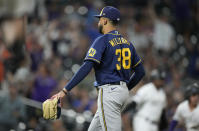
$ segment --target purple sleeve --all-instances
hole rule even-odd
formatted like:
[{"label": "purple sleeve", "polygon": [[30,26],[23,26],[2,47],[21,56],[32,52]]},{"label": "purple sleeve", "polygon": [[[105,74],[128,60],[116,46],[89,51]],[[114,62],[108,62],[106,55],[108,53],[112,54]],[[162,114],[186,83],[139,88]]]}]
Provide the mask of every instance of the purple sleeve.
[{"label": "purple sleeve", "polygon": [[69,91],[74,87],[86,77],[91,70],[94,64],[94,62],[90,61],[85,61],[78,71],[67,84],[64,88],[68,91]]},{"label": "purple sleeve", "polygon": [[178,123],[178,121],[174,120],[172,120],[170,124],[169,131],[174,131],[175,128]]}]

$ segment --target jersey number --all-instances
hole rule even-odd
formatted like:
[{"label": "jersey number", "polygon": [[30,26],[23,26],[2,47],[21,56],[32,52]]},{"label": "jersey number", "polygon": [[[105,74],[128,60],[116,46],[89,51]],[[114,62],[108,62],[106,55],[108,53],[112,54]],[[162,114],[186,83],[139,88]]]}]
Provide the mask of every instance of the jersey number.
[{"label": "jersey number", "polygon": [[121,70],[121,64],[122,62],[122,67],[125,69],[130,69],[131,63],[131,52],[129,48],[124,48],[122,49],[116,49],[115,54],[116,55],[118,56],[117,60],[119,64],[116,64],[116,66],[117,70]]}]

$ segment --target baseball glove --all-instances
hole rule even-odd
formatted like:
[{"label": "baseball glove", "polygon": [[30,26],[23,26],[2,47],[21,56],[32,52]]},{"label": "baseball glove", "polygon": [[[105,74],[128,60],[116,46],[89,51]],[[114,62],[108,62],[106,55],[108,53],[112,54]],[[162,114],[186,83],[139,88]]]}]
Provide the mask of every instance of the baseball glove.
[{"label": "baseball glove", "polygon": [[54,97],[56,98],[48,99],[47,100],[43,102],[42,106],[43,114],[43,118],[48,120],[52,120],[59,119],[59,118],[61,114],[61,107],[58,106],[58,104],[60,101],[58,97]]}]

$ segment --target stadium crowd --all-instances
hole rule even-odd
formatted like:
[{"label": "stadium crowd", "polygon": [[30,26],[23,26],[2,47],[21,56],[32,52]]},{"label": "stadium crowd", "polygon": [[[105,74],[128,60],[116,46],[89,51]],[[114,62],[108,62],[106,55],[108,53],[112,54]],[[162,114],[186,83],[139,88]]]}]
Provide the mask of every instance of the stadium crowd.
[{"label": "stadium crowd", "polygon": [[[75,128],[76,125],[72,126],[65,123],[64,119],[45,123],[42,119],[42,114],[41,110],[31,107],[25,106],[20,97],[25,97],[37,101],[42,102],[51,97],[51,95],[63,88],[67,82],[79,68],[83,61],[88,49],[94,40],[100,35],[97,28],[97,19],[92,16],[98,13],[104,6],[109,5],[114,6],[121,10],[122,19],[118,30],[128,39],[133,43],[138,53],[142,58],[146,73],[143,81],[130,93],[133,95],[139,87],[149,81],[149,73],[160,66],[167,72],[166,83],[164,89],[167,95],[167,106],[166,110],[168,121],[170,121],[178,104],[184,99],[183,92],[187,85],[195,81],[199,81],[199,2],[194,0],[125,0],[119,1],[109,0],[105,1],[97,0],[32,0],[34,9],[29,13],[24,15],[26,22],[25,26],[26,32],[23,43],[22,51],[24,52],[22,57],[13,55],[14,51],[9,49],[4,42],[2,29],[0,33],[0,74],[1,90],[0,101],[1,105],[0,110],[0,130],[15,129],[22,126],[22,122],[26,124],[26,129],[45,130],[58,130],[62,131],[69,130],[81,131],[87,129],[89,123],[85,124],[85,128]],[[64,109],[73,109],[75,112],[82,113],[89,111],[94,114],[96,110],[96,102],[97,92],[93,85],[94,79],[94,72],[92,71],[78,86],[72,90],[65,100],[64,105]],[[125,125],[129,122],[123,124],[125,131],[131,130]],[[179,126],[178,129],[180,131],[184,130],[183,126]],[[15,60],[15,63],[9,62]],[[16,51],[19,48],[15,47]]]}]

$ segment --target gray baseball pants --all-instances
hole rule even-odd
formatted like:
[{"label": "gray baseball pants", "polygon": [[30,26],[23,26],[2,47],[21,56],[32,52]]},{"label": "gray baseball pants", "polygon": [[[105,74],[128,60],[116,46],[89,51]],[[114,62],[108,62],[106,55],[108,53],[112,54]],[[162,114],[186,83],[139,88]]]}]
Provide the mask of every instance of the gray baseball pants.
[{"label": "gray baseball pants", "polygon": [[125,82],[122,82],[121,80],[120,85],[114,85],[108,84],[100,86],[99,87],[98,98],[97,105],[98,107],[94,117],[89,127],[88,131],[120,131],[122,130],[121,113],[123,106],[129,95],[129,92]]}]

